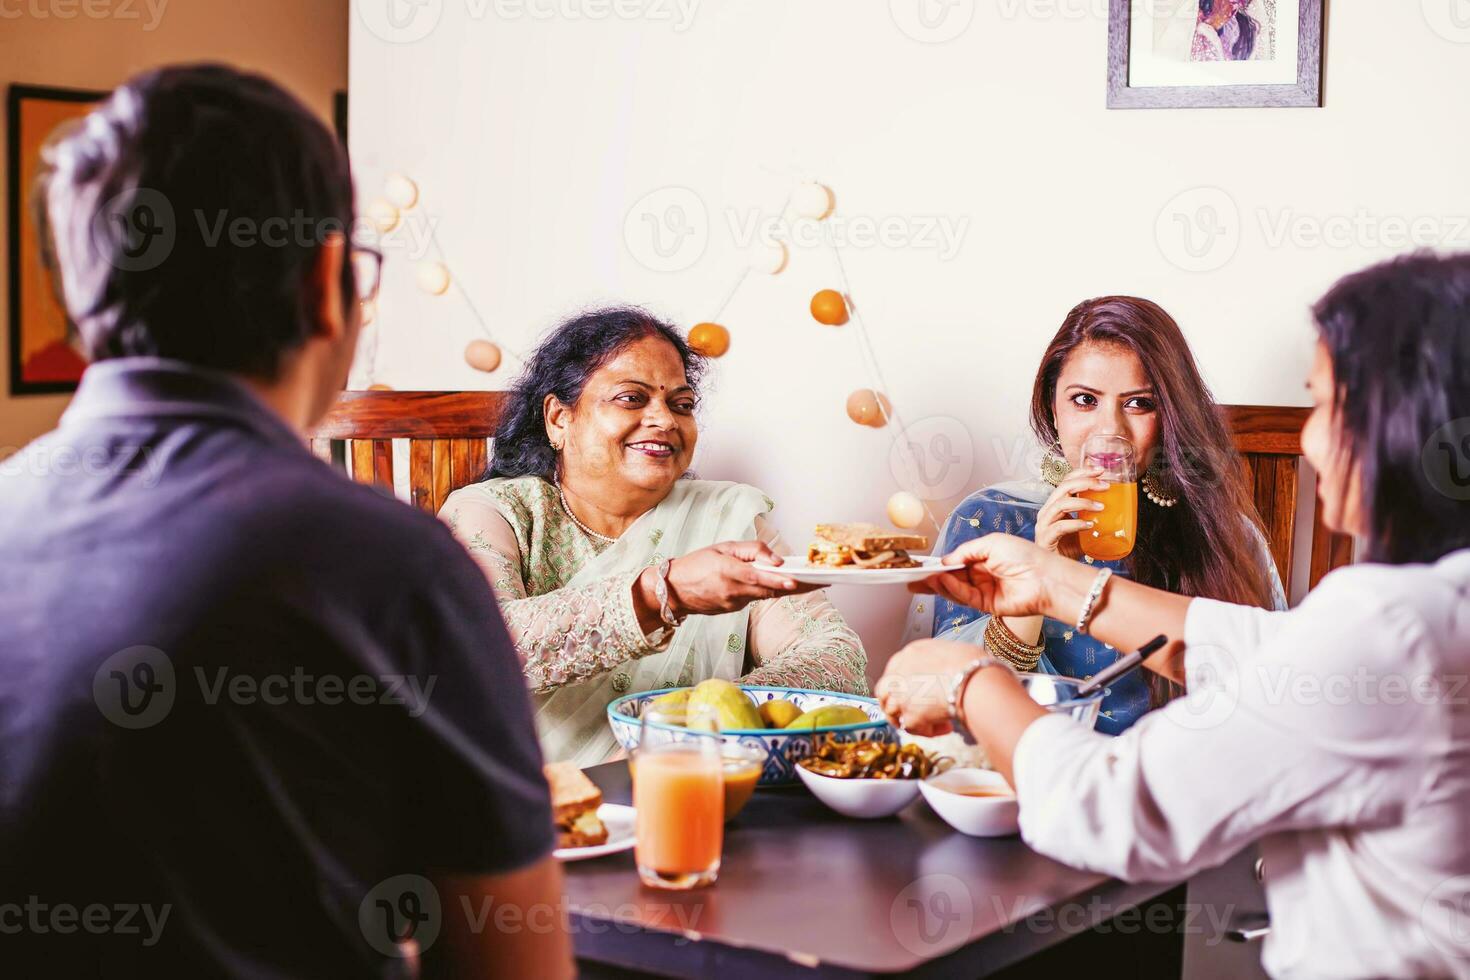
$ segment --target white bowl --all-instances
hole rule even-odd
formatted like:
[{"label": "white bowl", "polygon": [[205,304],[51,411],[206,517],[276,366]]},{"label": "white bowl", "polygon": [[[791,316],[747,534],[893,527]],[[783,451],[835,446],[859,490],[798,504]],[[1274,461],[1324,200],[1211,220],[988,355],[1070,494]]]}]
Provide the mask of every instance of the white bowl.
[{"label": "white bowl", "polygon": [[[951,769],[920,782],[919,789],[930,806],[951,827],[969,836],[994,837],[1013,835],[1019,832],[1017,799],[1003,777],[997,772],[979,769]],[[1006,795],[987,797],[964,796],[950,790],[964,788],[990,788],[1005,791]]]},{"label": "white bowl", "polygon": [[802,765],[796,765],[796,771],[800,779],[817,798],[834,810],[846,816],[866,819],[892,816],[910,804],[920,793],[920,780],[914,779],[840,778],[813,773]]}]

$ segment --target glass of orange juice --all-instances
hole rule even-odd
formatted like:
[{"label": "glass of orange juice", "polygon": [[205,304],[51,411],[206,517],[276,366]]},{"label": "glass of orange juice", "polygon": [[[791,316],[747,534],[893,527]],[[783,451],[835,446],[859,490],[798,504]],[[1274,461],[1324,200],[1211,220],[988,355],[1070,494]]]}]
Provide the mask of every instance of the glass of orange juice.
[{"label": "glass of orange juice", "polygon": [[724,815],[724,763],[716,713],[706,708],[658,710],[649,705],[640,720],[640,741],[632,756],[633,796],[635,811],[635,859],[641,881],[651,887],[681,890],[711,885],[716,880],[721,863]]},{"label": "glass of orange juice", "polygon": [[1082,491],[1079,496],[1101,502],[1105,508],[1084,516],[1095,522],[1093,528],[1079,532],[1079,543],[1083,553],[1096,560],[1117,560],[1127,557],[1134,548],[1137,529],[1138,497],[1136,458],[1133,445],[1126,437],[1114,435],[1095,435],[1087,438],[1082,449],[1082,465],[1102,470],[1101,480],[1109,485],[1102,491]]}]

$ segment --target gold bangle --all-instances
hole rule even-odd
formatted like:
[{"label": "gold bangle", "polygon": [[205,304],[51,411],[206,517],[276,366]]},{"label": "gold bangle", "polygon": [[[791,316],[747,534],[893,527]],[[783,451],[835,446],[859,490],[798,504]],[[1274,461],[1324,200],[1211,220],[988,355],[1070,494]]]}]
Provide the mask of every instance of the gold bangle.
[{"label": "gold bangle", "polygon": [[1023,643],[998,617],[993,615],[984,633],[984,642],[987,649],[1019,671],[1026,672],[1035,670],[1045,649],[1044,642],[1035,645]]}]

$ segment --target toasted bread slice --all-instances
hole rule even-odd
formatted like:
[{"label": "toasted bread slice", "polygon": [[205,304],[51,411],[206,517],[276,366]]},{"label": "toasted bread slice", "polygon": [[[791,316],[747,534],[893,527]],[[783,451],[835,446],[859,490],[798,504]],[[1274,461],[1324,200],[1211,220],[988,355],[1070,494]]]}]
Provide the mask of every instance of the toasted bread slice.
[{"label": "toasted bread slice", "polygon": [[558,826],[558,848],[568,848],[596,846],[607,842],[608,834],[606,826],[597,816],[595,810],[588,810],[573,819],[568,826]]},{"label": "toasted bread slice", "polygon": [[927,536],[911,534],[896,530],[885,529],[870,523],[836,523],[832,524],[818,524],[815,528],[815,537],[834,545],[845,546],[855,552],[874,554],[886,551],[926,550],[930,544]]},{"label": "toasted bread slice", "polygon": [[558,827],[570,827],[574,821],[584,813],[595,813],[602,802],[602,793],[573,762],[558,762],[545,765],[544,773],[550,787],[555,822]]}]

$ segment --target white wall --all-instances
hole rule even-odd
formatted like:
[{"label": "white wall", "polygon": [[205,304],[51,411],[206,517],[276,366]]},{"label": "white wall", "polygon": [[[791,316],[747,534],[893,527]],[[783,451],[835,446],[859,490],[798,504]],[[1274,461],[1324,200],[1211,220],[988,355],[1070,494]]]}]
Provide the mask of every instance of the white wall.
[{"label": "white wall", "polygon": [[[15,83],[108,91],[144,68],[174,62],[217,60],[268,73],[296,93],[331,125],[333,93],[347,86],[347,0],[90,0],[86,5],[69,0],[0,0],[0,87]],[[10,396],[8,371],[0,370],[0,458],[54,426],[70,396]],[[0,351],[8,350],[8,277],[0,274]],[[8,268],[6,250],[15,246],[7,241],[0,245],[0,269]],[[0,154],[0,187],[4,186],[7,156]],[[4,204],[0,199],[0,228],[5,228]]]},{"label": "white wall", "polygon": [[[1400,250],[1411,220],[1425,240],[1464,247],[1469,132],[1452,110],[1470,78],[1470,46],[1455,42],[1448,1],[1331,4],[1327,42],[1326,109],[1107,111],[1105,0],[957,0],[944,10],[974,21],[948,43],[926,43],[905,33],[915,0],[703,0],[686,26],[672,0],[620,0],[617,9],[642,16],[596,18],[596,0],[441,0],[403,33],[361,19],[381,5],[363,5],[352,19],[352,141],[361,194],[371,198],[388,172],[406,171],[422,183],[425,208],[411,220],[437,222],[438,238],[462,284],[504,344],[522,350],[559,317],[590,303],[640,302],[686,326],[711,315],[742,266],[728,216],[778,210],[797,178],[817,177],[835,188],[841,217],[898,220],[899,231],[918,236],[931,218],[969,227],[952,257],[918,245],[848,247],[843,258],[901,416],[955,436],[961,479],[937,490],[940,518],[965,490],[1011,475],[1037,357],[1070,305],[1112,291],[1151,296],[1177,315],[1221,401],[1300,405],[1312,339],[1306,307],[1340,274]],[[841,284],[828,251],[800,249],[782,276],[752,278],[722,318],[735,335],[708,402],[697,468],[703,476],[753,482],[776,498],[780,523],[798,546],[816,520],[878,519],[897,484],[886,459],[896,427],[875,432],[847,422],[843,403],[850,389],[869,386],[853,329],[818,328],[805,311],[812,291]],[[417,292],[407,235],[392,253],[382,301],[378,380],[400,388],[503,387],[510,374],[476,375],[458,357],[476,329],[462,301]],[[674,273],[649,269],[647,240],[625,239],[625,220],[641,228],[640,199],[671,186],[692,190],[696,205],[668,190],[650,200],[655,219],[671,201],[709,214],[708,244],[697,261]],[[837,591],[836,598],[881,662],[893,649],[906,596],[896,591]],[[1200,230],[1210,205],[1229,232],[1203,259],[1213,270],[1193,273],[1175,211]],[[1314,227],[1343,239],[1313,243]]]}]

